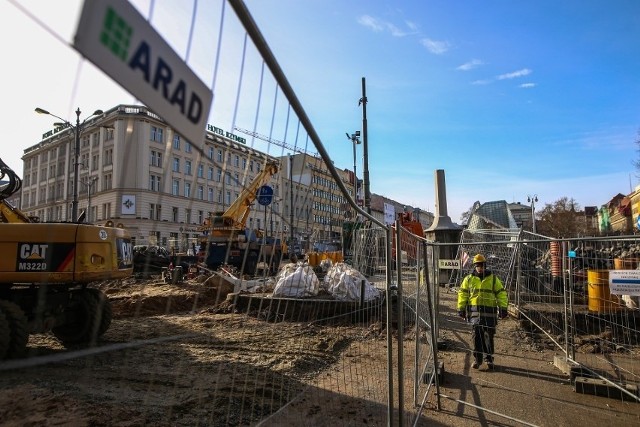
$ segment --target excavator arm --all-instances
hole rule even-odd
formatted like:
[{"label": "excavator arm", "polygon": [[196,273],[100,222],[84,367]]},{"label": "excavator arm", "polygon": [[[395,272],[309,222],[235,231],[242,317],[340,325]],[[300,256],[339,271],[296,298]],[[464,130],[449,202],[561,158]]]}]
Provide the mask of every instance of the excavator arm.
[{"label": "excavator arm", "polygon": [[20,190],[22,182],[15,172],[0,159],[0,181],[6,177],[8,178],[8,182],[6,184],[0,185],[0,222],[9,223],[31,223],[33,221],[18,209],[12,206],[6,199],[16,192]]}]

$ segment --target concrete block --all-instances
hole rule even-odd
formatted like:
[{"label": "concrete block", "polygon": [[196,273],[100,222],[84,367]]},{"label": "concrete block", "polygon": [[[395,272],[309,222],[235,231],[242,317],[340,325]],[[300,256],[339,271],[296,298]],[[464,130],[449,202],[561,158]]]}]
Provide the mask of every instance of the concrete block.
[{"label": "concrete block", "polygon": [[620,389],[622,388],[636,397],[638,396],[638,386],[630,384],[615,386],[604,380],[592,378],[576,377],[575,380],[575,392],[580,393],[625,400],[638,402]]}]

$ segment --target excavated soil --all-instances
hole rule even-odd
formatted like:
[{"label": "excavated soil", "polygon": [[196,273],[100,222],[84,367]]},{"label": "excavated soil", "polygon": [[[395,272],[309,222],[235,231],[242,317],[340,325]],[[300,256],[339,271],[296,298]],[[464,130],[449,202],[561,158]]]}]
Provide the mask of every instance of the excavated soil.
[{"label": "excavated soil", "polygon": [[[94,284],[108,296],[113,308],[113,323],[96,347],[65,348],[52,334],[30,335],[27,359],[9,361],[0,366],[0,426],[135,426],[256,425],[256,420],[266,419],[285,403],[290,403],[260,426],[361,426],[387,426],[385,401],[373,406],[348,397],[359,384],[350,384],[341,369],[331,369],[342,354],[360,354],[363,334],[377,344],[368,346],[366,357],[350,359],[350,363],[379,365],[378,376],[369,383],[373,396],[386,396],[386,332],[382,323],[359,326],[346,324],[316,325],[304,322],[265,322],[257,315],[240,315],[225,297],[234,290],[227,281],[201,278],[176,284],[133,279]],[[495,372],[469,370],[469,328],[459,322],[451,305],[452,296],[444,294],[441,335],[447,346],[439,353],[446,370],[441,391],[441,410],[437,412],[432,398],[416,425],[457,426],[481,425],[520,426],[524,419],[532,425],[577,425],[607,423],[625,426],[640,423],[640,404],[573,393],[569,380],[553,366],[554,346],[522,329],[514,318],[501,323],[497,336],[498,368]],[[320,376],[340,386],[340,391],[307,386]],[[506,418],[460,403],[464,401],[514,417]],[[410,383],[406,383],[407,404],[414,410]],[[408,352],[414,344],[407,340],[404,345]]]}]

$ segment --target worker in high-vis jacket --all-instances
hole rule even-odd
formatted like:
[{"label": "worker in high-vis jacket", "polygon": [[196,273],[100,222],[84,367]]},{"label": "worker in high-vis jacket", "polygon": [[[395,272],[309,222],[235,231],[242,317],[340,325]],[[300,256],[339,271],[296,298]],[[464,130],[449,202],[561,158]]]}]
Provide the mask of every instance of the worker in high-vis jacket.
[{"label": "worker in high-vis jacket", "polygon": [[484,360],[490,370],[494,368],[494,338],[497,322],[496,315],[501,319],[507,318],[508,296],[501,280],[490,271],[486,269],[486,258],[481,254],[476,254],[473,259],[474,271],[464,278],[459,288],[457,305],[458,315],[472,323],[473,354],[474,361],[471,368],[477,369],[481,366]]}]

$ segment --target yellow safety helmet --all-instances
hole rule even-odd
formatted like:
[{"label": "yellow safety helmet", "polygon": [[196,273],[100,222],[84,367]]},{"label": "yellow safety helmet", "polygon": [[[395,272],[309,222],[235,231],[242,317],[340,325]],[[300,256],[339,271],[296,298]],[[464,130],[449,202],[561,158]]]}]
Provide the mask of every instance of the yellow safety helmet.
[{"label": "yellow safety helmet", "polygon": [[485,257],[481,254],[476,254],[473,259],[473,264],[486,263],[486,261]]}]

